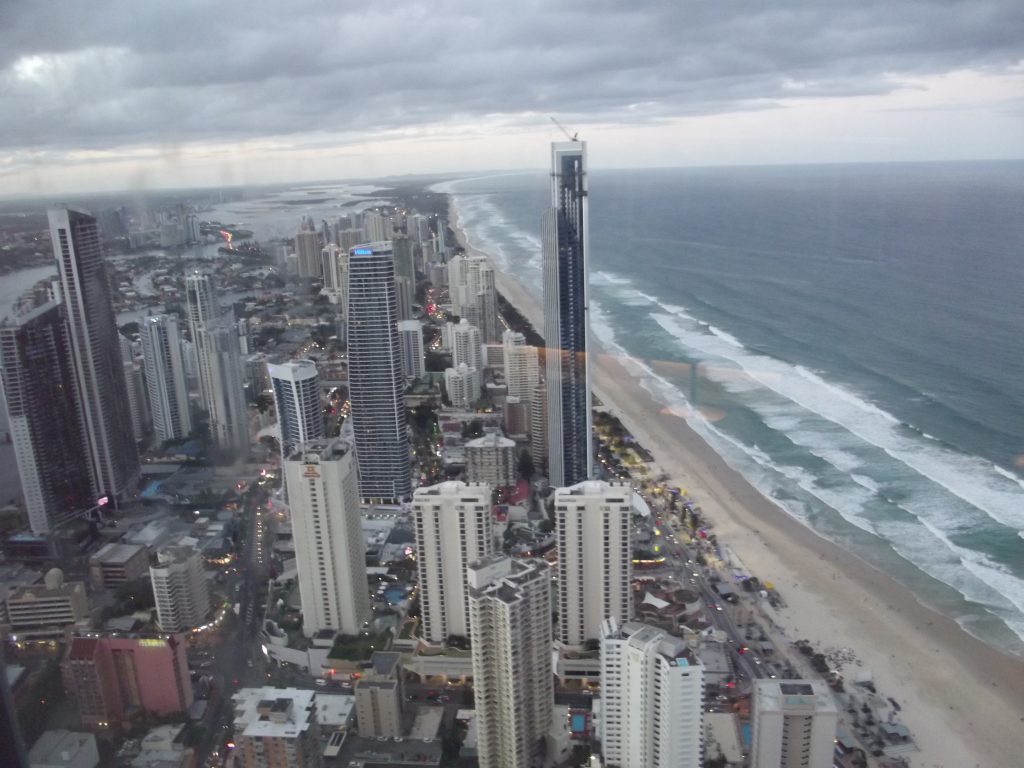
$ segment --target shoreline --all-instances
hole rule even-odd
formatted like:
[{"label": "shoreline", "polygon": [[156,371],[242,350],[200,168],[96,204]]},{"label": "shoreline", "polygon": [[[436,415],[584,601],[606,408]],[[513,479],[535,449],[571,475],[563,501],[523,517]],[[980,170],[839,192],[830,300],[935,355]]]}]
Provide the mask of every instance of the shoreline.
[{"label": "shoreline", "polygon": [[[911,590],[795,519],[748,482],[681,417],[664,408],[634,380],[618,357],[594,352],[592,389],[654,457],[656,470],[665,472],[697,502],[721,541],[734,551],[751,573],[776,584],[788,606],[776,614],[788,641],[807,638],[823,649],[851,648],[864,669],[871,671],[881,694],[900,702],[900,715],[921,750],[908,756],[911,765],[926,768],[1005,768],[1018,762],[1024,746],[1024,660],[999,651],[967,633],[956,621],[921,603]],[[495,269],[496,288],[538,329],[542,328],[540,303],[515,278],[501,271],[489,254],[471,246],[461,225],[455,200],[449,195],[451,227],[467,252],[486,257]]]}]

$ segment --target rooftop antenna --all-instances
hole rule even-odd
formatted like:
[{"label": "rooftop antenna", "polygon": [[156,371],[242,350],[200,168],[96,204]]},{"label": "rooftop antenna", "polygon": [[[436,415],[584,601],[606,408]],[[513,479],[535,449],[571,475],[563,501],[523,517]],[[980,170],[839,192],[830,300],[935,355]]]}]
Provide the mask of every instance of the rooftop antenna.
[{"label": "rooftop antenna", "polygon": [[570,135],[569,131],[553,116],[549,116],[550,119],[558,128],[570,141],[575,142],[579,142],[578,136],[578,132],[574,133]]}]

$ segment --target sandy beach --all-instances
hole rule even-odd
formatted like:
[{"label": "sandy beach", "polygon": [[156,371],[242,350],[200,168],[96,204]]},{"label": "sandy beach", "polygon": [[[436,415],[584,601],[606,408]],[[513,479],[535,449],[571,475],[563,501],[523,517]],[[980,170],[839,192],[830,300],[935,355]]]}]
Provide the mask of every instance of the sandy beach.
[{"label": "sandy beach", "polygon": [[[902,718],[921,750],[908,758],[915,768],[1011,768],[1024,765],[1024,659],[1007,656],[964,632],[956,622],[920,604],[908,589],[793,519],[738,474],[680,417],[653,400],[616,357],[597,352],[592,361],[593,391],[655,457],[656,465],[699,504],[720,538],[760,579],[773,582],[788,604],[777,616],[789,640],[808,639],[822,649],[850,648],[865,669],[871,672],[880,694],[900,703]],[[495,266],[497,289],[543,333],[541,300]],[[488,257],[468,245],[453,205],[451,224],[465,250]]]}]

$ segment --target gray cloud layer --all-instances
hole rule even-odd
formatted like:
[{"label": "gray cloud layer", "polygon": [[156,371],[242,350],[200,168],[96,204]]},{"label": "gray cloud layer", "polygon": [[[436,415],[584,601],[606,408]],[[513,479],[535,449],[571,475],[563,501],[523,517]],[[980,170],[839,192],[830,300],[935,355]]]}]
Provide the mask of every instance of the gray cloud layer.
[{"label": "gray cloud layer", "polygon": [[498,3],[445,0],[418,3],[234,0],[147,3],[136,0],[0,0],[0,147],[12,150],[103,148],[140,144],[167,146],[195,140],[232,140],[322,132],[375,131],[498,115],[514,121],[555,112],[570,122],[596,121],[635,122],[671,116],[760,108],[787,96],[838,96],[883,92],[894,87],[886,75],[936,74],[960,68],[999,69],[1024,60],[1024,7],[1020,0],[913,1],[901,0],[806,0],[802,2],[555,0]]}]

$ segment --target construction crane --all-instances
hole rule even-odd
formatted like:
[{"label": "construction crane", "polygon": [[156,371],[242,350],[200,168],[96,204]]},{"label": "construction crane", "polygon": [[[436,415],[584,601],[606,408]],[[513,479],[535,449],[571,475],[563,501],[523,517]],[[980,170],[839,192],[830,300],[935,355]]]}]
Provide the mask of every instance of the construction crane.
[{"label": "construction crane", "polygon": [[570,135],[568,131],[557,119],[552,116],[549,116],[550,119],[558,128],[570,141],[575,142],[579,141],[578,137],[578,133],[574,133]]}]

